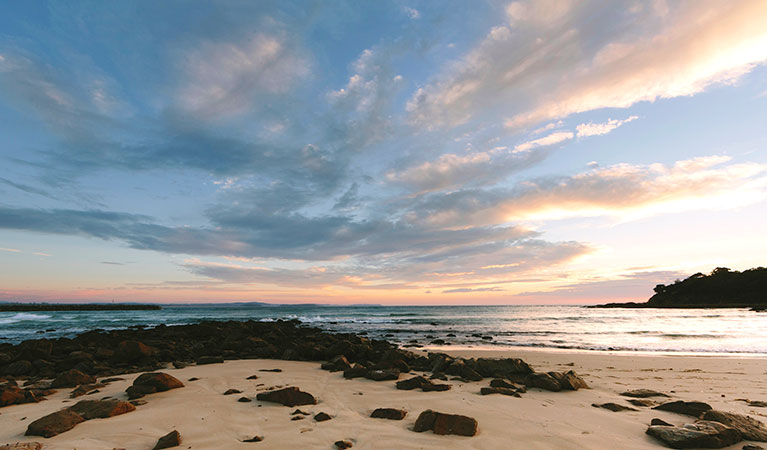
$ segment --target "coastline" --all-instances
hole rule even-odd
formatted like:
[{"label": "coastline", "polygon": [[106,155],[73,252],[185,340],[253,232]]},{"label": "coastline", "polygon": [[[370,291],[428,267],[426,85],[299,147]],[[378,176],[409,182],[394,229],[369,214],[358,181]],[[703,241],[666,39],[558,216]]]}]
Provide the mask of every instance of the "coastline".
[{"label": "coastline", "polygon": [[[536,449],[602,449],[606,446],[629,449],[666,448],[644,433],[651,418],[660,418],[676,425],[693,422],[691,417],[639,407],[637,411],[614,412],[590,406],[594,403],[614,402],[631,406],[618,394],[625,390],[643,388],[667,392],[673,399],[702,401],[723,410],[767,420],[767,408],[756,408],[736,399],[767,400],[767,385],[759,381],[767,374],[767,358],[747,358],[716,356],[625,355],[606,352],[590,353],[555,350],[452,350],[451,355],[463,357],[522,358],[537,371],[575,370],[590,385],[590,389],[555,393],[532,388],[520,398],[498,395],[479,396],[479,389],[488,382],[447,381],[453,388],[445,393],[395,390],[394,381],[346,380],[340,373],[320,370],[320,363],[266,359],[240,360],[175,369],[170,365],[162,371],[180,379],[186,387],[150,395],[136,411],[111,418],[91,420],[50,439],[22,436],[30,421],[83,399],[125,398],[124,390],[138,374],[120,375],[126,380],[110,383],[99,392],[70,400],[69,389],[62,389],[44,402],[9,406],[0,410],[0,443],[41,441],[46,449],[152,448],[158,438],[175,429],[183,436],[182,446],[201,449],[252,448],[274,449],[285,448],[334,448],[332,443],[345,438],[361,449],[464,449],[504,449],[511,445]],[[427,409],[470,416],[477,419],[480,429],[475,437],[442,436],[410,430],[418,414]],[[255,400],[256,393],[271,386],[295,386],[318,397],[318,404],[297,407],[311,414],[302,420],[292,420],[295,408]],[[409,412],[403,421],[394,421],[369,418],[371,411],[379,407],[401,408]],[[322,410],[334,419],[318,423],[311,417]],[[256,435],[265,437],[260,443],[241,442]],[[242,394],[222,395],[227,389],[242,389]],[[239,396],[253,397],[253,402],[238,403]],[[259,370],[281,368],[279,374]],[[724,448],[741,449],[744,442]],[[245,379],[255,373],[258,380]]]}]

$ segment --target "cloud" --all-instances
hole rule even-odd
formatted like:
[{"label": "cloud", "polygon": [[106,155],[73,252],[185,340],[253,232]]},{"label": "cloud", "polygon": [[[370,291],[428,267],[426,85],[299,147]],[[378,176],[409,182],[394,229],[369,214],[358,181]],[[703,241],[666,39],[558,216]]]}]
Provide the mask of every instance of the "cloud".
[{"label": "cloud", "polygon": [[300,80],[308,75],[310,70],[310,63],[293,44],[288,41],[284,33],[276,34],[257,33],[233,42],[207,41],[200,43],[186,54],[182,67],[187,81],[180,86],[177,100],[181,108],[190,113],[206,118],[245,113],[250,111],[272,95],[286,93]]},{"label": "cloud", "polygon": [[729,209],[759,202],[767,197],[767,165],[755,163],[726,164],[730,158],[722,156],[708,156],[679,161],[670,167],[659,164],[641,165],[619,164],[565,177],[546,177],[524,181],[510,189],[499,188],[486,190],[469,189],[423,197],[412,208],[413,221],[435,224],[451,224],[455,226],[494,224],[531,220],[555,220],[578,217],[610,217],[626,220],[654,215],[698,210]]},{"label": "cloud", "polygon": [[459,293],[482,292],[496,292],[505,290],[498,287],[489,287],[485,288],[460,288],[445,290],[442,291],[442,293]]},{"label": "cloud", "polygon": [[571,139],[575,136],[571,131],[561,131],[559,132],[552,133],[544,137],[522,143],[516,146],[515,149],[519,151],[523,151],[538,147],[555,145]]},{"label": "cloud", "polygon": [[612,119],[608,119],[608,121],[603,123],[597,123],[589,122],[588,124],[582,123],[576,127],[577,137],[585,137],[606,134],[628,122],[638,119],[638,116],[631,116],[622,120]]},{"label": "cloud", "polygon": [[403,12],[411,19],[419,19],[420,17],[420,13],[417,9],[410,7],[406,6],[402,8]]},{"label": "cloud", "polygon": [[466,55],[412,95],[407,107],[414,121],[421,126],[436,128],[462,124],[474,118],[489,120],[500,114],[506,116],[505,125],[512,129],[520,129],[544,121],[602,108],[626,108],[638,102],[692,95],[718,83],[731,83],[767,59],[767,44],[762,18],[767,12],[763,1],[754,0],[724,4],[715,1],[677,2],[664,14],[657,9],[639,7],[627,12],[622,4],[580,3],[577,7],[565,2],[556,2],[553,7],[542,1],[514,2],[508,9],[514,39],[499,39],[498,29],[491,29],[485,39]]}]

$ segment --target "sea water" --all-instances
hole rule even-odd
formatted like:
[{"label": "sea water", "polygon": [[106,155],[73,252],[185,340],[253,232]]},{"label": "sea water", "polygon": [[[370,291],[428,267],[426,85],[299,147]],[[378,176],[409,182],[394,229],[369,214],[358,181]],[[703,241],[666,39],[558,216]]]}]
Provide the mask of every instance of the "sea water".
[{"label": "sea water", "polygon": [[[0,343],[17,343],[25,339],[69,337],[93,329],[111,330],[140,325],[148,326],[186,324],[209,320],[245,320],[268,321],[283,319],[297,319],[305,324],[336,332],[366,333],[369,338],[380,338],[404,345],[415,342],[430,348],[496,348],[526,347],[562,349],[657,352],[767,354],[767,314],[741,309],[594,309],[577,306],[372,306],[262,305],[231,304],[227,305],[164,305],[160,311],[115,311],[11,312],[0,313]],[[431,344],[437,339],[445,340],[444,344]]]}]

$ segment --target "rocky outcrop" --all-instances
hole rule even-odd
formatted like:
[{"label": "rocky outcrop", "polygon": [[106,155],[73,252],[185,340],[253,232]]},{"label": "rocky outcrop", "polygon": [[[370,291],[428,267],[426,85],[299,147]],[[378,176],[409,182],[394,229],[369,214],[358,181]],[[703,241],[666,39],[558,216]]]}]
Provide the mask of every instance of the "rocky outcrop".
[{"label": "rocky outcrop", "polygon": [[304,405],[316,404],[317,400],[312,394],[302,391],[297,387],[288,387],[282,389],[264,392],[257,394],[257,400],[278,403],[290,407]]},{"label": "rocky outcrop", "polygon": [[524,384],[529,387],[533,387],[555,392],[563,390],[577,390],[583,388],[589,389],[587,383],[572,370],[567,372],[549,372],[545,373],[537,372],[527,375],[524,380]]},{"label": "rocky outcrop", "polygon": [[[23,389],[17,386],[7,384],[0,386],[0,407],[10,406],[16,404],[32,403],[40,401],[43,396],[36,393],[41,391],[30,389]],[[47,394],[53,391],[44,391],[43,394]]]},{"label": "rocky outcrop", "polygon": [[405,410],[390,408],[378,408],[372,412],[370,416],[371,418],[375,418],[393,420],[403,420],[407,413]]},{"label": "rocky outcrop", "polygon": [[711,406],[705,403],[696,401],[683,401],[679,401],[667,402],[654,407],[653,409],[672,412],[699,418],[707,411],[712,410]]},{"label": "rocky outcrop", "polygon": [[738,430],[742,435],[745,440],[767,442],[767,427],[761,422],[748,416],[715,410],[707,410],[702,417],[703,420],[718,422],[730,427]]},{"label": "rocky outcrop", "polygon": [[652,425],[646,430],[647,434],[657,439],[672,448],[679,449],[702,448],[723,448],[741,441],[742,437],[739,431],[733,428],[729,427],[717,422],[707,421],[700,421],[693,424],[687,424],[680,427],[674,426]]},{"label": "rocky outcrop", "polygon": [[52,388],[72,388],[79,385],[92,384],[96,382],[96,378],[94,376],[86,374],[76,369],[71,369],[60,374],[55,378],[51,385]]},{"label": "rocky outcrop", "polygon": [[74,428],[78,424],[86,421],[82,416],[68,409],[64,409],[50,414],[36,420],[29,424],[25,434],[27,436],[39,436],[49,438]]},{"label": "rocky outcrop", "polygon": [[181,381],[170,375],[160,372],[154,372],[152,373],[145,373],[136,378],[131,386],[126,389],[129,399],[133,399],[140,398],[146,395],[158,392],[162,392],[178,388],[185,387]]},{"label": "rocky outcrop", "polygon": [[420,389],[425,392],[438,391],[448,391],[452,386],[448,384],[437,384],[422,376],[416,376],[406,380],[398,381],[396,384],[396,388],[400,390],[407,390]]},{"label": "rocky outcrop", "polygon": [[160,438],[157,443],[152,450],[158,450],[175,447],[180,445],[182,441],[180,433],[175,430]]},{"label": "rocky outcrop", "polygon": [[413,429],[416,432],[422,432],[432,430],[434,434],[443,435],[452,434],[464,436],[475,436],[478,426],[476,419],[467,416],[442,413],[431,410],[426,410],[421,413],[417,419]]}]

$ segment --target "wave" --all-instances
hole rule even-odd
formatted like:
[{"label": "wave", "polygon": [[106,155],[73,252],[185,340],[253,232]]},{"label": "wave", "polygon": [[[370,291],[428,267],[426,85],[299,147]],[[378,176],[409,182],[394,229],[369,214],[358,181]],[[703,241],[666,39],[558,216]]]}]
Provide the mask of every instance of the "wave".
[{"label": "wave", "polygon": [[18,313],[10,317],[0,319],[0,324],[9,324],[16,323],[24,321],[43,320],[49,319],[52,317],[49,315],[40,314],[24,313]]}]

